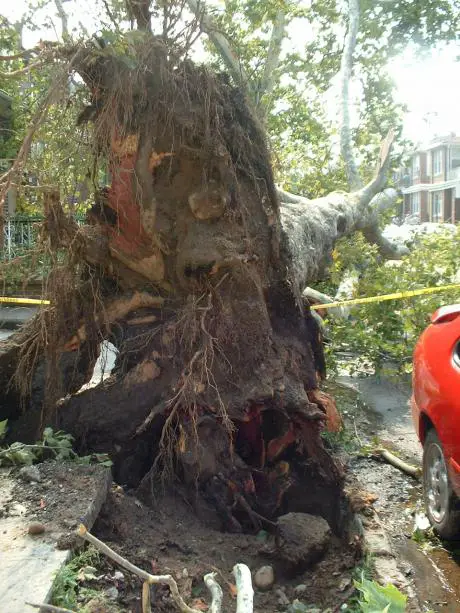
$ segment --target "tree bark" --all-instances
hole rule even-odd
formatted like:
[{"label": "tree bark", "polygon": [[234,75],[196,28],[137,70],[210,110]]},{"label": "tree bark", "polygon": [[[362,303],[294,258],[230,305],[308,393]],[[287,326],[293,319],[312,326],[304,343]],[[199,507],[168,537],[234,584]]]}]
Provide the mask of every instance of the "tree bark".
[{"label": "tree bark", "polygon": [[350,125],[349,98],[349,87],[352,76],[353,58],[359,27],[359,0],[348,0],[348,28],[341,60],[340,76],[341,84],[341,123],[340,136],[341,154],[344,161],[346,173],[349,185],[352,190],[356,190],[362,188],[362,182],[353,152],[352,138]]},{"label": "tree bark", "polygon": [[[285,509],[292,486],[320,495],[303,494],[296,509],[323,513],[338,530],[338,508],[331,501],[341,498],[342,467],[325,451],[320,434],[327,423],[338,423],[334,405],[318,392],[319,379],[324,375],[324,361],[319,326],[302,303],[300,288],[318,272],[325,250],[332,246],[332,237],[353,226],[375,184],[351,196],[333,195],[329,212],[324,201],[307,203],[300,198],[282,209],[294,241],[289,242],[281,225],[280,205],[274,184],[265,135],[238,89],[204,69],[180,61],[158,41],[140,41],[136,50],[139,64],[151,69],[130,68],[115,55],[94,53],[90,47],[80,57],[77,69],[93,95],[94,149],[107,155],[112,185],[99,194],[83,228],[66,218],[58,202],[49,203],[42,239],[49,253],[60,253],[46,287],[53,306],[35,319],[19,338],[13,338],[7,363],[25,400],[24,418],[39,411],[41,427],[50,424],[74,434],[80,451],[110,452],[118,480],[136,487],[141,481],[144,493],[158,475],[179,474],[192,496],[198,490],[204,505],[215,510],[226,530],[256,529]],[[75,394],[77,385],[89,380],[101,339],[109,339],[119,351],[113,375],[98,387]],[[301,251],[310,254],[303,264]]]}]

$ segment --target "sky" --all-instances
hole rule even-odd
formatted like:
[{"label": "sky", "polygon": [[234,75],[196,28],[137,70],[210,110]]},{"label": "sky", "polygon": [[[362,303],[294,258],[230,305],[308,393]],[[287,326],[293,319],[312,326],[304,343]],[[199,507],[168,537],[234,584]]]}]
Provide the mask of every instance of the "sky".
[{"label": "sky", "polygon": [[453,131],[460,136],[460,113],[459,109],[460,89],[460,62],[455,61],[456,56],[460,55],[459,45],[452,45],[442,50],[434,51],[425,58],[417,58],[413,51],[407,51],[403,57],[393,61],[389,68],[390,74],[396,82],[397,89],[396,94],[398,100],[408,106],[408,112],[405,117],[404,125],[405,135],[415,141],[423,142],[436,135],[445,135]]},{"label": "sky", "polygon": [[[408,111],[405,116],[403,136],[417,143],[423,143],[437,135],[445,135],[453,131],[460,136],[460,114],[459,109],[460,87],[460,62],[456,62],[455,58],[460,56],[460,45],[451,44],[449,47],[427,53],[422,57],[410,50],[390,64],[389,72],[396,84],[396,100],[407,106]],[[40,39],[55,40],[60,33],[60,23],[57,15],[52,15],[52,25],[50,21],[50,8],[37,12],[34,17],[41,26],[37,32],[24,31],[23,44],[27,47],[33,47]],[[69,27],[81,23],[91,35],[94,31],[95,15],[95,3],[90,0],[65,1],[64,8],[70,14]],[[19,19],[25,10],[27,0],[16,0],[8,4],[3,0],[0,12],[13,21]],[[305,31],[299,33],[300,41],[305,40]],[[336,110],[332,107],[330,115],[335,116]]]}]

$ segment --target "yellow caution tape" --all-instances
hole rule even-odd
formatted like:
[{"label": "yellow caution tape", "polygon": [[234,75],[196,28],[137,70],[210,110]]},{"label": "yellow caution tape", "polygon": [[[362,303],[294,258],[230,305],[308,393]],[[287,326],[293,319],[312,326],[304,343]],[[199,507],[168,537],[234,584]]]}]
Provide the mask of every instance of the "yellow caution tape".
[{"label": "yellow caution tape", "polygon": [[436,287],[426,288],[423,289],[411,290],[383,295],[346,300],[322,304],[314,304],[309,306],[313,310],[327,309],[331,308],[361,304],[373,303],[390,300],[400,299],[427,294],[434,294],[443,291],[455,289],[460,289],[460,284],[453,284]]},{"label": "yellow caution tape", "polygon": [[[428,294],[433,294],[444,291],[456,289],[460,289],[460,284],[451,284],[442,286],[412,290],[383,295],[338,301],[327,303],[310,305],[311,310],[317,310],[362,304],[374,303],[384,301],[408,298],[410,297]],[[0,297],[0,303],[30,304],[31,305],[49,305],[52,303],[48,300],[17,297]]]},{"label": "yellow caution tape", "polygon": [[0,297],[0,303],[9,303],[37,305],[48,305],[52,303],[48,300],[34,299],[30,298],[14,297]]}]

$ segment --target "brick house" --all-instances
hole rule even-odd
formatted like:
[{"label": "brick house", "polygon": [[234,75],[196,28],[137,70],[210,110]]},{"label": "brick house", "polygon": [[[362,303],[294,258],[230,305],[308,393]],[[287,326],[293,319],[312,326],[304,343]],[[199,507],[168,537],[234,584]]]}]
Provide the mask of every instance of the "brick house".
[{"label": "brick house", "polygon": [[403,195],[403,216],[410,215],[418,215],[421,222],[445,222],[456,223],[460,222],[460,137],[453,134],[446,137],[440,137],[435,139],[425,147],[418,148],[412,155],[409,162],[409,167],[405,169],[402,179],[401,191]]}]

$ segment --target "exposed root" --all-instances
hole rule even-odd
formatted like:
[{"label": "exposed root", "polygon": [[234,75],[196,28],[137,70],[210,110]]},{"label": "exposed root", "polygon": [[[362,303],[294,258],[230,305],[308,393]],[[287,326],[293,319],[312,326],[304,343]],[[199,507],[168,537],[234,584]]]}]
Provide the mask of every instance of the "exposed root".
[{"label": "exposed root", "polygon": [[205,575],[204,580],[206,586],[210,592],[212,601],[209,609],[209,613],[221,613],[222,609],[223,592],[221,587],[216,580],[217,573],[213,572]]},{"label": "exposed root", "polygon": [[[141,292],[135,292],[132,296],[114,300],[105,308],[103,312],[97,315],[94,320],[99,329],[105,329],[105,336],[109,334],[110,329],[114,322],[123,318],[131,312],[141,308],[158,308],[162,306],[164,302],[164,298]],[[64,346],[63,351],[72,351],[78,349],[83,341],[87,341],[87,329],[86,325],[81,325],[75,334]],[[152,321],[150,317],[148,321]]]},{"label": "exposed root", "polygon": [[251,573],[248,567],[243,564],[236,564],[233,569],[233,573],[235,577],[237,592],[237,604],[236,613],[252,613],[253,609],[253,603],[254,591],[252,585]]},{"label": "exposed root", "polygon": [[[149,613],[149,585],[167,585],[170,590],[171,596],[176,606],[181,613],[200,613],[199,611],[188,606],[180,594],[177,584],[172,575],[152,575],[136,566],[110,548],[87,530],[85,526],[81,524],[76,532],[78,536],[89,542],[99,551],[130,572],[143,579],[143,613]],[[238,591],[237,600],[237,613],[252,613],[253,590],[250,570],[245,564],[238,564],[233,568]],[[215,579],[215,573],[205,574],[204,581],[212,596],[211,613],[217,613],[221,612],[222,596],[222,590]]]}]

